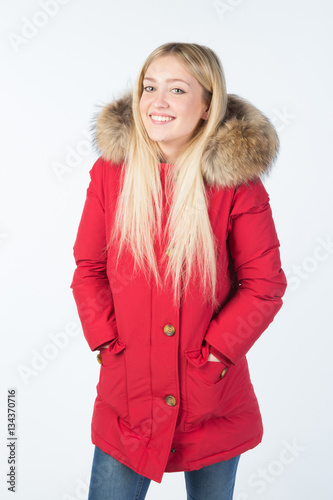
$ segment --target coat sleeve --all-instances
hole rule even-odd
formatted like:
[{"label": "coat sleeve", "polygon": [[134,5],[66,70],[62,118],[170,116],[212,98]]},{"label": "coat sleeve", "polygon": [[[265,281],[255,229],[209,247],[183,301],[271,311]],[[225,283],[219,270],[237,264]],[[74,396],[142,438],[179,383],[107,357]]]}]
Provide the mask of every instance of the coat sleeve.
[{"label": "coat sleeve", "polygon": [[225,304],[217,315],[211,320],[204,339],[211,347],[211,352],[228,364],[237,364],[272,321],[282,305],[282,297],[285,292],[287,285],[286,277],[281,267],[279,244],[268,196],[261,180],[257,179],[246,184],[242,184],[235,190],[233,202],[229,216],[228,243],[238,281],[238,289],[231,299]]},{"label": "coat sleeve", "polygon": [[73,250],[76,267],[71,285],[84,335],[92,352],[105,344],[118,336],[112,294],[107,274],[107,264],[104,193],[103,184],[103,160],[99,158],[90,171],[90,182],[87,189],[86,198]]}]

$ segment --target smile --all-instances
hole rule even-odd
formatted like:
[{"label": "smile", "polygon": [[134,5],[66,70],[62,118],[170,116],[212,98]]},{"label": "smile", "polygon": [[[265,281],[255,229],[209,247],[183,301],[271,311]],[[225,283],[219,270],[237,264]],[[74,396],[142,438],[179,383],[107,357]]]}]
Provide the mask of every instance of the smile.
[{"label": "smile", "polygon": [[176,118],[169,116],[151,115],[149,115],[152,122],[155,123],[161,124],[162,123],[167,123],[172,121]]}]

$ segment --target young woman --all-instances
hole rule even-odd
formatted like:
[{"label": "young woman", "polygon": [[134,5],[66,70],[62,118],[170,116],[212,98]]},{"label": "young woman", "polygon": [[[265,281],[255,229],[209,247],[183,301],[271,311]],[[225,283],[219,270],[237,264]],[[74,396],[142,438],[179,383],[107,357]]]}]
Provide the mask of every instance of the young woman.
[{"label": "young woman", "polygon": [[267,193],[260,178],[270,170],[278,149],[278,139],[272,124],[249,102],[227,92],[221,63],[213,50],[197,44],[169,43],[156,48],[145,61],[133,91],[105,107],[97,117],[95,139],[101,155],[90,171],[91,178],[74,248],[76,268],[71,286],[86,339],[101,365],[92,421],[92,439],[95,449],[88,500],[144,500],[151,480],[161,483],[164,472],[184,471],[188,500],[232,500],[236,470],[240,455],[260,443],[263,432],[260,410],[249,376],[246,354],[280,309],[287,282],[281,266],[278,240]]}]

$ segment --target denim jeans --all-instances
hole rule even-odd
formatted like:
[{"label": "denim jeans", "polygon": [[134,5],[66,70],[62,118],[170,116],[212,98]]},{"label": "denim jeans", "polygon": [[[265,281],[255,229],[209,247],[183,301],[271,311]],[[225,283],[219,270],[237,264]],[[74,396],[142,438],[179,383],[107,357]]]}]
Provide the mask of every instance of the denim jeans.
[{"label": "denim jeans", "polygon": [[[151,480],[137,473],[125,465],[119,462],[95,446],[90,483],[88,500],[144,500],[146,496]],[[240,456],[237,456],[229,460],[220,462],[197,470],[184,472],[187,495],[187,500],[232,500],[235,481],[236,472]]]}]

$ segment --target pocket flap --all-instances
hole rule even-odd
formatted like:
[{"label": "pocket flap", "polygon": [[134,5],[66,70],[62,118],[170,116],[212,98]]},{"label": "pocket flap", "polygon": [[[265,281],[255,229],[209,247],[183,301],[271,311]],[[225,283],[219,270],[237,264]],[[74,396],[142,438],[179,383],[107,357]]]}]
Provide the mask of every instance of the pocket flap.
[{"label": "pocket flap", "polygon": [[125,349],[126,345],[119,337],[117,337],[111,341],[109,345],[105,350],[107,352],[111,352],[115,354],[119,353],[120,352]]},{"label": "pocket flap", "polygon": [[184,353],[186,357],[192,365],[196,367],[200,367],[202,366],[207,362],[209,354],[209,347],[208,343],[204,340],[201,347],[184,351]]}]

